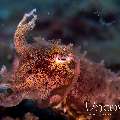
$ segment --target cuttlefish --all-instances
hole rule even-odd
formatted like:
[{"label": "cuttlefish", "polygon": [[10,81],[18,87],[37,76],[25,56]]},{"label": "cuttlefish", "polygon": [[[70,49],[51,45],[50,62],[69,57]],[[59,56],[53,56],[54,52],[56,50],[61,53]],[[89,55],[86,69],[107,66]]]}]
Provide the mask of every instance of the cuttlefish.
[{"label": "cuttlefish", "polygon": [[43,44],[39,45],[31,44],[27,43],[27,37],[30,31],[34,28],[37,17],[36,13],[36,9],[34,9],[29,13],[25,14],[20,22],[17,27],[14,37],[14,43],[16,52],[18,57],[17,58],[16,66],[9,72],[7,70],[5,66],[2,67],[1,72],[3,79],[0,84],[0,89],[6,90],[6,92],[0,92],[0,106],[8,107],[15,106],[20,103],[24,99],[28,99],[37,100],[41,107],[43,106],[46,107],[53,105],[57,105],[63,102],[64,99],[66,99],[68,105],[72,106],[76,111],[80,111],[82,107],[81,106],[85,105],[85,101],[89,101],[90,104],[98,103],[109,104],[113,104],[115,100],[120,100],[120,83],[119,76],[107,69],[106,69],[104,65],[99,63],[95,63],[86,58],[84,55],[78,56],[72,45],[63,45],[58,42],[52,42],[48,44]]}]

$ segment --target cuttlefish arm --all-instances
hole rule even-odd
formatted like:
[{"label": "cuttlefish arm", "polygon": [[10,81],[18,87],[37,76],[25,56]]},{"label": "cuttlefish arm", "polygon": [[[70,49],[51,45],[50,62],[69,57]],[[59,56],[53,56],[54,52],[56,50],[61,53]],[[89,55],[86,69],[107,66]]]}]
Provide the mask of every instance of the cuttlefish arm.
[{"label": "cuttlefish arm", "polygon": [[[17,53],[22,55],[30,48],[30,44],[27,43],[26,38],[26,37],[31,30],[35,27],[35,22],[37,18],[37,15],[35,15],[36,9],[33,9],[32,11],[24,15],[22,19],[18,25],[14,36],[14,40],[15,48],[17,52]],[[31,16],[32,18],[29,22],[28,18],[29,20]]]},{"label": "cuttlefish arm", "polygon": [[[13,70],[10,70],[13,72],[8,72],[8,71],[5,65],[3,65],[0,71],[0,74],[3,80],[1,81],[0,82],[0,106],[8,107],[17,105],[18,104],[22,101],[23,97],[23,93],[17,92],[14,88],[14,87],[16,83],[14,83],[14,79],[12,83],[11,81],[12,77],[14,74],[14,73],[19,66],[19,61],[17,58],[13,64]],[[15,30],[14,40],[15,48],[16,50],[19,55],[22,55],[28,51],[28,48],[29,50],[31,46],[27,43],[26,38],[26,37],[31,30],[35,27],[35,22],[37,18],[37,15],[35,15],[36,9],[33,9],[32,11],[24,15],[22,19],[18,25],[16,31]],[[30,16],[31,18],[32,16],[31,20],[28,20]]]}]

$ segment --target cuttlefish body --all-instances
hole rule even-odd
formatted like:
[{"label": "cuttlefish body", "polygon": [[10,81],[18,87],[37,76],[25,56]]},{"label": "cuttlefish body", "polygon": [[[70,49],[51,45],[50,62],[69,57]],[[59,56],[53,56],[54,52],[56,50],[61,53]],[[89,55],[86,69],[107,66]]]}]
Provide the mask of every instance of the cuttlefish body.
[{"label": "cuttlefish body", "polygon": [[[14,40],[15,47],[18,57],[16,64],[12,72],[7,72],[5,65],[1,70],[1,75],[5,78],[0,84],[0,89],[7,89],[7,91],[3,93],[2,91],[0,94],[0,105],[5,107],[14,106],[20,103],[24,99],[28,99],[37,100],[41,107],[47,107],[51,105],[58,105],[64,101],[64,97],[66,99],[68,106],[72,106],[76,111],[81,111],[83,105],[84,107],[87,100],[91,104],[97,103],[101,104],[114,104],[115,100],[120,100],[120,80],[119,76],[104,67],[104,65],[99,63],[94,63],[82,56],[81,55],[79,59],[75,51],[71,47],[71,45],[65,46],[55,42],[38,46],[31,44],[27,44],[26,37],[30,31],[34,28],[37,17],[35,14],[36,10],[34,8],[29,14],[25,14],[23,18],[20,22],[15,33]],[[31,16],[33,19],[29,20]]]},{"label": "cuttlefish body", "polygon": [[[67,46],[61,45],[60,44],[56,42],[51,43],[49,46],[43,45],[37,47],[31,44],[27,44],[26,37],[30,31],[34,28],[36,19],[37,19],[37,15],[35,15],[36,10],[34,9],[29,13],[24,15],[23,19],[20,22],[15,33],[14,40],[15,48],[18,55],[18,62],[16,63],[19,63],[12,72],[8,73],[4,65],[2,69],[1,70],[1,74],[3,75],[4,79],[7,79],[7,84],[4,80],[0,85],[1,88],[7,89],[7,93],[0,93],[1,94],[0,99],[0,106],[6,106],[6,107],[18,105],[17,104],[24,99],[29,99],[38,100],[39,104],[47,106],[53,104],[58,104],[64,97],[70,89],[71,85],[77,80],[79,73],[79,63],[74,54],[72,51],[71,46]],[[32,18],[33,19],[29,20],[31,16]]]}]

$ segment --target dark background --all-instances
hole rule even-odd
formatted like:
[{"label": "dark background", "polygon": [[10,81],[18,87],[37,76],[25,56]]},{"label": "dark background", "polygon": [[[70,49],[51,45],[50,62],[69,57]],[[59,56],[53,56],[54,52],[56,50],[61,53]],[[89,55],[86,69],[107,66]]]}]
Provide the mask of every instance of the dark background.
[{"label": "dark background", "polygon": [[[34,31],[37,31],[37,36],[35,33],[34,37],[42,36],[43,37],[47,40],[54,39],[61,39],[61,41],[65,44],[73,43],[75,46],[79,48],[81,46],[82,51],[86,50],[91,58],[99,62],[104,59],[106,64],[113,67],[113,69],[118,68],[119,70],[120,59],[119,55],[120,51],[120,38],[119,34],[120,32],[120,1],[118,0],[0,0],[0,60],[0,64],[9,64],[8,58],[10,60],[12,56],[10,55],[14,48],[13,47],[13,36],[17,25],[22,18],[24,14],[30,11],[35,8],[37,9],[37,13],[38,17],[37,24]],[[32,34],[29,39],[33,38]],[[78,53],[80,52],[79,50]]]}]

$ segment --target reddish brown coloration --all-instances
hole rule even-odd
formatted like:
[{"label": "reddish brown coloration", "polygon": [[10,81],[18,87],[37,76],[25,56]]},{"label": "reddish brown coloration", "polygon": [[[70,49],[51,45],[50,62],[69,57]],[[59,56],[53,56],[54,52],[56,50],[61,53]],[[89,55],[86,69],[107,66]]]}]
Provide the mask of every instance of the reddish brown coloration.
[{"label": "reddish brown coloration", "polygon": [[[16,30],[14,40],[16,50],[19,56],[19,65],[13,70],[13,74],[9,77],[9,81],[7,84],[1,83],[0,87],[10,88],[11,90],[9,94],[1,94],[0,99],[0,105],[7,107],[17,105],[21,100],[26,99],[30,99],[37,100],[41,105],[45,106],[56,105],[63,102],[64,99],[66,99],[68,106],[72,106],[77,112],[82,110],[82,106],[85,106],[85,101],[89,101],[92,105],[95,101],[96,103],[111,104],[113,103],[115,99],[120,99],[120,90],[116,83],[118,83],[119,79],[115,74],[104,68],[104,66],[100,64],[90,62],[87,58],[81,57],[79,61],[72,49],[68,46],[61,45],[57,43],[49,44],[49,46],[45,45],[41,45],[40,47],[36,47],[32,45],[27,44],[26,40],[26,36],[31,29],[35,26],[35,21],[37,17],[34,13],[35,9],[28,14],[25,15]],[[1,71],[2,74],[6,74],[6,70],[4,67]],[[27,22],[28,17],[33,16],[31,21]]]},{"label": "reddish brown coloration", "polygon": [[[107,82],[113,74],[114,73],[110,73],[112,72],[106,70],[102,65],[90,62],[90,61],[85,58],[81,58],[80,62],[81,67],[79,68],[81,68],[81,72],[79,77],[76,83],[71,90],[71,91],[68,95],[69,102],[72,102],[70,103],[75,104],[74,107],[75,105],[77,110],[81,109],[81,105],[85,104],[86,101],[90,102],[92,105],[94,102],[101,103],[106,103],[106,95],[110,93],[107,90],[108,83]],[[109,104],[108,102],[107,104]]]},{"label": "reddish brown coloration", "polygon": [[[87,112],[86,103],[86,102],[90,105],[87,107],[89,107],[94,104],[94,102],[99,105],[112,105],[117,104],[116,101],[119,100],[120,100],[120,81],[116,74],[104,68],[104,65],[94,63],[90,61],[84,57],[81,57],[80,62],[80,74],[77,81],[75,83],[66,97],[65,102],[64,101],[61,107],[60,105],[60,109],[62,107],[69,114],[76,118],[78,115],[82,115],[84,114],[89,116],[90,113],[92,118],[92,114],[95,113],[97,117],[98,115],[100,120],[103,120],[104,116],[106,119],[106,116],[101,115],[104,114],[105,111],[98,112],[94,111],[90,112],[91,111]],[[107,111],[110,115],[109,110]],[[99,119],[97,118],[94,119],[97,120]],[[94,114],[93,117],[95,117]],[[88,118],[84,119],[87,120],[87,119]],[[110,117],[109,115],[107,116]]]},{"label": "reddish brown coloration", "polygon": [[[9,83],[5,84],[1,84],[1,88],[5,87],[6,88],[10,88],[10,91],[6,94],[1,93],[0,100],[0,105],[5,106],[12,106],[16,105],[23,99],[31,99],[38,100],[38,101],[41,105],[45,103],[45,106],[48,106],[52,104],[58,104],[63,98],[67,93],[72,84],[78,77],[78,69],[77,67],[79,63],[75,57],[73,52],[72,51],[70,46],[64,46],[57,43],[50,44],[49,46],[40,46],[39,48],[32,45],[27,44],[26,40],[26,36],[29,32],[35,25],[35,21],[37,17],[34,13],[35,9],[28,14],[25,14],[25,15],[19,24],[15,33],[14,41],[16,50],[19,56],[19,64],[10,76],[6,78],[9,79]],[[54,102],[51,98],[56,95],[59,96]],[[2,68],[1,73],[5,73],[6,69]],[[33,16],[32,20],[28,21],[28,17],[31,17],[29,16]]]}]

